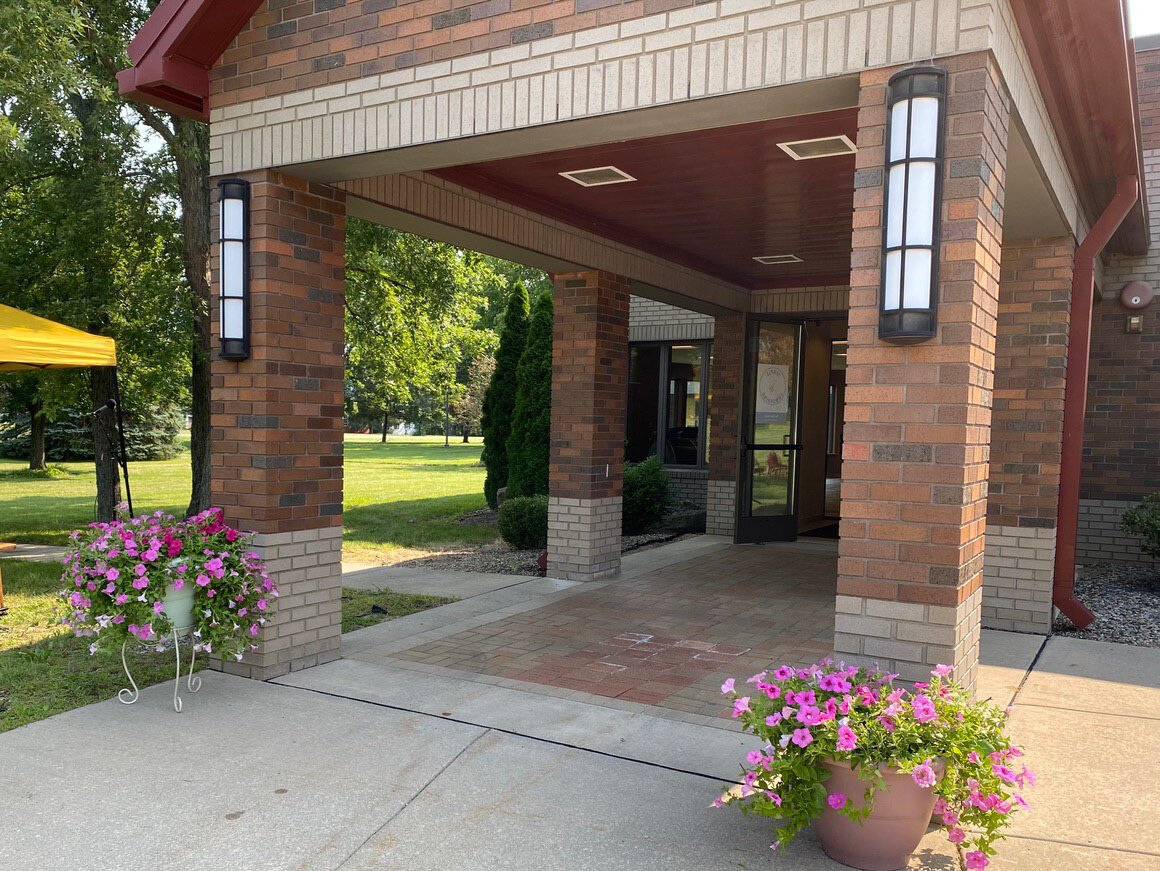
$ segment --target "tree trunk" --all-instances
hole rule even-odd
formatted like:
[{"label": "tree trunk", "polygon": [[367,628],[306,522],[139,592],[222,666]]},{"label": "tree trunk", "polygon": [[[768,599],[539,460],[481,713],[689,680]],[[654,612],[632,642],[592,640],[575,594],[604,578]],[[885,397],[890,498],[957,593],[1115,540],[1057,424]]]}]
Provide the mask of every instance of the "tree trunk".
[{"label": "tree trunk", "polygon": [[43,412],[43,403],[38,401],[30,405],[28,409],[31,417],[30,436],[29,470],[34,471],[41,471],[46,469],[46,419]]},{"label": "tree trunk", "polygon": [[382,424],[381,443],[386,443],[389,426],[389,415],[384,411]]},{"label": "tree trunk", "polygon": [[211,507],[210,403],[211,385],[210,358],[211,349],[209,256],[210,234],[209,134],[207,126],[199,122],[174,116],[173,121],[175,146],[172,150],[177,167],[182,211],[184,269],[191,299],[193,330],[191,354],[191,459],[192,485],[187,514],[194,515]]},{"label": "tree trunk", "polygon": [[91,418],[95,452],[97,495],[96,521],[113,521],[116,507],[121,501],[120,477],[118,464],[119,448],[115,411],[104,407],[115,395],[115,370],[111,367],[92,367],[90,371],[92,409],[103,409]]}]

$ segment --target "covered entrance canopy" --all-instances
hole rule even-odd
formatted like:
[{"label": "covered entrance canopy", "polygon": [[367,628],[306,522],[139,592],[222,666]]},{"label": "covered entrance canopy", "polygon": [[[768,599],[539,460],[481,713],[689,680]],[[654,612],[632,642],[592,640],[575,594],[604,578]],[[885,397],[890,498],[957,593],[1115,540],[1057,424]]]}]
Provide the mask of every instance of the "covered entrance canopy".
[{"label": "covered entrance canopy", "polygon": [[27,370],[78,368],[97,366],[117,366],[115,340],[92,334],[0,304],[0,372]]},{"label": "covered entrance canopy", "polygon": [[[117,366],[115,340],[95,335],[0,304],[0,372],[93,367],[93,366]],[[8,611],[3,604],[3,587],[0,579],[0,617]]]}]

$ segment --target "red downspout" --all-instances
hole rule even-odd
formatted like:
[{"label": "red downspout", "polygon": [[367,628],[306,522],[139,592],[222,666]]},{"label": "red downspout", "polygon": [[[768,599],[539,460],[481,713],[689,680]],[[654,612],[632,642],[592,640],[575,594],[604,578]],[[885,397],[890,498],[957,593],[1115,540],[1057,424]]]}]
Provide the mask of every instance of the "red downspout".
[{"label": "red downspout", "polygon": [[1074,589],[1080,482],[1089,366],[1094,290],[1094,263],[1139,198],[1139,179],[1135,176],[1122,176],[1117,179],[1115,195],[1076,251],[1071,295],[1069,336],[1064,397],[1064,411],[1056,551],[1053,588],[1053,603],[1078,629],[1086,628],[1096,616],[1075,597]]}]

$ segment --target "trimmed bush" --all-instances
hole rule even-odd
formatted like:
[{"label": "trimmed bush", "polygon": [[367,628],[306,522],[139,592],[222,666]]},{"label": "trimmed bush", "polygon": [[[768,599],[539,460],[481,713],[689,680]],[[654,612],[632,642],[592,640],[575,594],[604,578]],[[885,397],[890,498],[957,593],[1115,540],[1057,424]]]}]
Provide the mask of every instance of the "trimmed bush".
[{"label": "trimmed bush", "polygon": [[623,483],[622,531],[626,534],[637,534],[660,522],[672,503],[672,494],[669,480],[660,459],[655,455],[641,462],[626,464]]},{"label": "trimmed bush", "polygon": [[520,550],[543,549],[547,543],[548,515],[548,498],[544,495],[529,496],[506,498],[499,510],[498,525],[502,537],[511,546]]},{"label": "trimmed bush", "polygon": [[512,286],[505,312],[496,359],[495,369],[483,398],[481,425],[485,445],[481,459],[487,470],[484,487],[485,497],[490,508],[497,508],[497,491],[508,484],[509,467],[507,455],[507,442],[511,432],[518,380],[518,368],[525,344],[528,330],[529,304],[527,290],[520,281]]},{"label": "trimmed bush", "polygon": [[553,300],[550,291],[544,291],[537,299],[533,309],[525,347],[518,367],[518,383],[510,435],[507,444],[508,475],[507,494],[511,497],[548,494],[551,415],[553,310]]},{"label": "trimmed bush", "polygon": [[1149,556],[1160,559],[1160,493],[1153,493],[1144,498],[1140,504],[1126,511],[1123,516],[1121,526],[1122,532],[1143,537],[1144,541],[1141,545],[1142,552]]}]

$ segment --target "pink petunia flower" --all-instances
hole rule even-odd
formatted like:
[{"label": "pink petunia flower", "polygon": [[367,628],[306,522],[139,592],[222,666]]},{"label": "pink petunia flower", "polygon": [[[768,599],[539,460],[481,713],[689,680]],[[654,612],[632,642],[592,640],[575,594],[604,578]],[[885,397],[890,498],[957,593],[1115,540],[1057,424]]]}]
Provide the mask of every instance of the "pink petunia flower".
[{"label": "pink petunia flower", "polygon": [[989,861],[986,855],[981,851],[970,851],[965,854],[965,867],[971,871],[979,871],[979,869],[984,869],[989,865]]},{"label": "pink petunia flower", "polygon": [[938,664],[931,672],[932,676],[937,677],[947,677],[953,672],[954,668],[952,665]]},{"label": "pink petunia flower", "polygon": [[737,718],[749,710],[750,697],[746,696],[735,700],[733,707],[733,718]]},{"label": "pink petunia flower", "polygon": [[965,834],[964,830],[956,826],[951,828],[947,836],[949,841],[954,844],[961,844],[965,839]]},{"label": "pink petunia flower", "polygon": [[921,723],[929,722],[937,718],[937,712],[932,701],[926,696],[922,694],[917,694],[912,701],[912,708],[913,714],[916,720]]},{"label": "pink petunia flower", "polygon": [[917,785],[924,788],[932,788],[938,779],[931,764],[931,759],[928,759],[912,770],[912,778]]},{"label": "pink petunia flower", "polygon": [[855,749],[857,742],[857,737],[854,731],[847,726],[840,726],[838,730],[836,746],[837,750],[845,752]]},{"label": "pink petunia flower", "polygon": [[840,810],[844,808],[847,803],[847,796],[843,793],[838,792],[830,794],[827,800],[830,807],[835,810]]},{"label": "pink petunia flower", "polygon": [[794,669],[787,665],[783,665],[774,671],[774,676],[776,680],[781,681],[787,680],[794,676]]},{"label": "pink petunia flower", "polygon": [[[735,681],[734,678],[728,678],[721,686],[721,692],[724,696],[734,692]],[[259,603],[259,610],[263,609],[261,603]]]},{"label": "pink petunia flower", "polygon": [[809,729],[805,728],[800,729],[795,729],[792,735],[791,740],[795,745],[804,748],[813,742],[813,737]]},{"label": "pink petunia flower", "polygon": [[1003,764],[997,762],[992,765],[992,772],[1001,780],[1007,783],[1014,783],[1017,779],[1016,773]]}]

